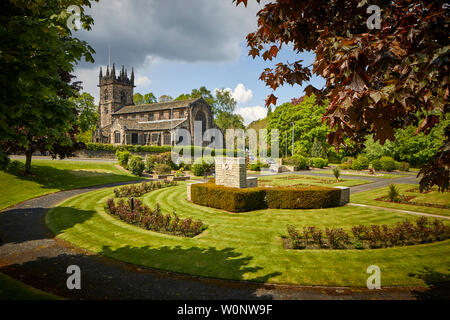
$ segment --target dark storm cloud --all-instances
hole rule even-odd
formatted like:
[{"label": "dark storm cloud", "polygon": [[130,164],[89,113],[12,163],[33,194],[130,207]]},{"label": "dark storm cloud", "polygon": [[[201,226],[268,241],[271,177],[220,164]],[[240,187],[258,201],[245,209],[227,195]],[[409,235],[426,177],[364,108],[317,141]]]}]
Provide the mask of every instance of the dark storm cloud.
[{"label": "dark storm cloud", "polygon": [[[216,62],[233,60],[239,57],[240,51],[239,45],[244,41],[247,33],[253,31],[256,26],[256,19],[255,15],[260,6],[252,3],[247,9],[242,6],[236,7],[230,0],[102,0],[87,11],[94,18],[95,24],[91,31],[80,31],[77,36],[86,41],[96,50],[96,65],[108,63],[108,47],[111,46],[111,62],[137,67],[143,64],[147,56],[158,57],[168,60],[191,62],[204,61]],[[79,67],[89,67],[83,64]]]}]

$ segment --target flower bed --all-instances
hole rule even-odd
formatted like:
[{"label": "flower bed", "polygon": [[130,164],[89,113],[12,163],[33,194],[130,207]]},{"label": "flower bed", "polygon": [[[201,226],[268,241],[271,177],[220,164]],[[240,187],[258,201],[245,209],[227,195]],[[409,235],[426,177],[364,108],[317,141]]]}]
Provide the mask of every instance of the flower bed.
[{"label": "flower bed", "polygon": [[284,247],[290,249],[354,249],[383,248],[397,246],[402,246],[419,244],[445,240],[450,238],[450,226],[444,225],[441,220],[436,219],[431,222],[426,217],[420,217],[414,224],[407,220],[398,223],[393,226],[381,225],[373,225],[369,226],[359,225],[352,228],[353,238],[346,231],[341,228],[326,228],[324,231],[315,227],[305,227],[301,233],[293,226],[287,225],[288,236],[284,236]]},{"label": "flower bed", "polygon": [[115,197],[139,197],[148,192],[159,189],[163,188],[177,185],[177,183],[173,181],[164,181],[162,182],[159,181],[155,182],[147,182],[149,183],[142,182],[141,184],[133,185],[129,185],[123,186],[119,188],[114,189]]},{"label": "flower bed", "polygon": [[121,220],[127,223],[138,226],[145,229],[168,234],[187,237],[193,237],[201,233],[206,227],[201,220],[193,220],[192,218],[180,219],[174,211],[173,214],[162,214],[162,213],[158,203],[155,209],[152,209],[147,206],[143,205],[139,199],[130,199],[126,202],[121,198],[116,205],[114,199],[110,198],[107,202],[107,211]]},{"label": "flower bed", "polygon": [[450,209],[450,205],[438,204],[432,203],[420,202],[410,201],[416,197],[414,196],[408,196],[400,195],[397,199],[396,201],[392,201],[386,196],[374,199],[377,201],[381,201],[394,203],[398,203],[410,205],[420,206],[438,208],[446,209]]}]

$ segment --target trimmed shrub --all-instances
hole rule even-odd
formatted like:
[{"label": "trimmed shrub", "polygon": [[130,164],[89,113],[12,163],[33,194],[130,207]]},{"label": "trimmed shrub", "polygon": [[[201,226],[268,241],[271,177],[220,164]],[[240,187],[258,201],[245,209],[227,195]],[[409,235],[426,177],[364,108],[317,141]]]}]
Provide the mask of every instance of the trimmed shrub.
[{"label": "trimmed shrub", "polygon": [[373,169],[377,171],[379,171],[383,168],[382,167],[380,159],[376,159],[371,162],[371,164]]},{"label": "trimmed shrub", "polygon": [[308,162],[310,163],[308,164],[316,168],[322,168],[328,165],[328,161],[327,159],[319,158],[310,158]]},{"label": "trimmed shrub", "polygon": [[396,163],[396,169],[400,171],[409,171],[410,166],[409,163],[405,162],[400,162]]},{"label": "trimmed shrub", "polygon": [[350,163],[341,163],[343,164],[339,164],[338,167],[339,169],[344,170],[348,170],[352,168],[352,164]]},{"label": "trimmed shrub", "polygon": [[200,183],[191,185],[191,198],[194,203],[205,206],[221,209],[232,212],[242,212],[263,209],[267,207],[265,200],[265,190],[261,188],[251,188],[245,189],[231,188],[223,186],[219,186],[211,183],[200,184]]},{"label": "trimmed shrub", "polygon": [[295,155],[291,157],[295,170],[303,170],[308,168],[308,162],[307,158],[306,158],[301,155]]},{"label": "trimmed shrub", "polygon": [[145,165],[142,158],[139,156],[138,156],[135,155],[131,157],[128,165],[128,169],[130,170],[132,174],[136,175],[141,176],[145,168]]},{"label": "trimmed shrub", "polygon": [[281,187],[275,188],[253,188],[241,189],[222,186],[218,186],[212,183],[205,184],[193,184],[191,187],[191,198],[193,202],[197,204],[233,212],[242,212],[270,208],[286,209],[315,208],[321,208],[339,206],[341,190],[332,188],[320,187],[296,188]]},{"label": "trimmed shrub", "polygon": [[117,188],[113,190],[116,197],[139,197],[151,191],[163,188],[177,185],[177,182],[173,181],[164,181],[162,182],[159,181],[155,182],[151,182],[147,183],[143,182],[140,184],[131,185],[127,185]]},{"label": "trimmed shrub", "polygon": [[395,161],[392,157],[384,156],[385,157],[381,157],[380,161],[382,169],[382,170],[390,172],[396,169],[396,165]]},{"label": "trimmed shrub", "polygon": [[343,157],[341,161],[341,164],[348,163],[352,164],[352,163],[354,159],[355,158],[351,157],[345,156],[347,157]]},{"label": "trimmed shrub", "polygon": [[165,174],[169,174],[171,171],[171,167],[169,165],[161,163],[156,163],[153,170],[154,172],[160,175]]},{"label": "trimmed shrub", "polygon": [[128,151],[123,151],[117,150],[116,153],[115,153],[119,163],[123,168],[127,168],[129,159],[131,157],[131,153]]},{"label": "trimmed shrub", "polygon": [[214,158],[208,158],[204,157],[206,158],[199,159],[191,166],[191,170],[194,175],[197,176],[202,176],[206,173],[214,169]]},{"label": "trimmed shrub", "polygon": [[352,169],[355,170],[364,170],[368,169],[369,165],[369,160],[367,157],[363,155],[359,155],[352,163]]},{"label": "trimmed shrub", "polygon": [[339,206],[340,200],[340,189],[314,186],[315,187],[301,188],[280,187],[278,188],[265,188],[268,208],[285,209],[306,209],[323,208]]}]

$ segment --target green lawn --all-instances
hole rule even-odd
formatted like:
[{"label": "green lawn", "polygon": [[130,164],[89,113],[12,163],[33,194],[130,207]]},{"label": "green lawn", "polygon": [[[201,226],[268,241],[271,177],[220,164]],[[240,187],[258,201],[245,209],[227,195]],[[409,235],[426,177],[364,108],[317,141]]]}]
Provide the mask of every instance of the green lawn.
[{"label": "green lawn", "polygon": [[292,174],[288,174],[284,175],[279,175],[259,177],[258,180],[258,186],[280,186],[303,185],[326,186],[332,187],[335,186],[345,186],[349,187],[373,182],[374,181],[364,180],[348,179],[340,178],[338,182],[334,177],[332,178],[326,178],[311,176]]},{"label": "green lawn", "polygon": [[93,161],[92,162],[70,161],[48,160],[32,160],[32,177],[18,176],[0,170],[0,188],[2,191],[2,196],[0,199],[0,210],[23,201],[46,194],[58,191],[116,182],[127,181],[140,180],[140,178],[127,173],[117,168],[113,163]]},{"label": "green lawn", "polygon": [[[427,213],[436,214],[446,216],[450,216],[450,209],[435,208],[431,207],[412,205],[408,204],[394,203],[383,201],[377,201],[376,199],[388,195],[388,187],[376,189],[351,195],[351,202],[355,203],[371,205],[382,207],[392,208]],[[449,193],[442,193],[435,191],[428,193],[407,192],[407,191],[418,187],[418,185],[406,184],[396,184],[399,190],[401,195],[411,195],[417,197],[411,201],[443,204],[450,204]]]},{"label": "green lawn", "polygon": [[365,270],[371,265],[379,265],[382,273],[382,286],[409,285],[423,285],[448,279],[450,272],[450,240],[431,244],[370,250],[287,250],[283,248],[281,235],[286,235],[286,224],[292,224],[300,228],[307,226],[329,227],[338,226],[348,230],[356,224],[390,224],[407,219],[417,219],[409,215],[373,209],[347,206],[335,208],[310,210],[276,210],[272,209],[233,214],[210,208],[199,206],[186,201],[186,183],[181,183],[177,186],[154,191],[144,196],[144,203],[153,206],[159,203],[164,213],[176,212],[180,217],[192,217],[202,219],[209,229],[195,238],[185,238],[148,231],[122,222],[104,211],[106,200],[113,195],[112,188],[91,192],[71,198],[49,211],[45,222],[60,238],[93,252],[138,265],[207,277],[287,284],[343,286],[365,286],[368,275]]},{"label": "green lawn", "polygon": [[51,294],[43,292],[39,290],[27,285],[20,282],[0,272],[0,300],[51,300],[60,299],[60,298]]},{"label": "green lawn", "polygon": [[[404,177],[406,176],[404,175],[392,173],[381,173],[381,174],[377,172],[373,175],[361,171],[353,170],[341,170],[340,172],[342,176],[351,176],[368,177],[379,178],[390,179],[394,179]],[[312,172],[322,174],[333,174],[332,170],[317,170]]]}]

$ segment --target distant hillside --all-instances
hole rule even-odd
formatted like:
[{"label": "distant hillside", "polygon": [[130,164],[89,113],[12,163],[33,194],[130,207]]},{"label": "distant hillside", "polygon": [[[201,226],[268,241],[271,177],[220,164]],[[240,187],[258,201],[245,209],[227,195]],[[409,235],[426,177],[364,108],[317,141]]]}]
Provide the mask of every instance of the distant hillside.
[{"label": "distant hillside", "polygon": [[266,116],[266,118],[258,120],[252,122],[247,126],[247,130],[250,129],[256,129],[254,130],[265,129],[267,127],[268,123],[268,119]]}]

